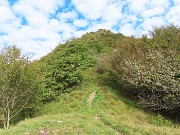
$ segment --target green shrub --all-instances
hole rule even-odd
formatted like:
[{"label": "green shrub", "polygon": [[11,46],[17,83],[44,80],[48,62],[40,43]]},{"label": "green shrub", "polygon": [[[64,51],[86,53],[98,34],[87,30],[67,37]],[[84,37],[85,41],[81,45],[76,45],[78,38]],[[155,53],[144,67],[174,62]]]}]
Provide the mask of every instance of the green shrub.
[{"label": "green shrub", "polygon": [[[180,110],[180,80],[179,76],[180,72],[180,64],[178,59],[179,53],[178,47],[180,40],[175,37],[179,38],[178,27],[174,34],[172,30],[176,28],[170,26],[168,27],[163,27],[159,29],[155,29],[154,35],[153,35],[152,39],[146,39],[146,37],[141,38],[137,39],[133,38],[126,38],[121,42],[122,44],[115,49],[112,53],[112,57],[110,61],[111,65],[111,71],[115,72],[117,78],[117,82],[127,82],[128,86],[133,87],[133,91],[129,91],[131,95],[136,96],[139,100],[139,104],[143,107],[151,110],[156,111],[167,114],[173,117],[173,116],[178,117]],[[162,38],[168,37],[169,32],[171,36],[167,40]],[[168,43],[169,47],[164,48]],[[170,44],[172,42],[174,44]]]},{"label": "green shrub", "polygon": [[180,27],[178,27],[172,24],[171,24],[167,26],[158,27],[160,28],[155,27],[151,32],[150,30],[150,35],[152,38],[152,45],[156,47],[159,47],[164,49],[164,51],[168,51],[169,48],[173,49],[177,49],[175,50],[180,51]]},{"label": "green shrub", "polygon": [[178,111],[180,107],[180,79],[175,77],[175,76],[179,74],[180,70],[180,64],[178,60],[177,59],[176,53],[172,52],[171,54],[167,55],[162,54],[162,52],[146,47],[147,48],[135,47],[132,52],[130,48],[128,51],[127,47],[122,47],[117,50],[119,51],[114,52],[114,57],[112,60],[112,66],[116,71],[119,78],[124,80],[128,82],[135,87],[137,95],[139,99],[141,106],[145,107],[146,108],[150,108],[151,110],[160,111],[160,112],[164,111],[169,112],[167,111],[179,113],[178,112]]},{"label": "green shrub", "polygon": [[172,127],[173,125],[171,121],[164,118],[162,115],[158,114],[155,118],[155,116],[152,116],[150,121],[151,123],[151,124],[159,126],[163,126]]},{"label": "green shrub", "polygon": [[96,63],[92,56],[89,55],[87,46],[77,43],[69,42],[68,44],[62,45],[55,49],[53,55],[51,56],[50,54],[50,58],[44,60],[45,64],[44,65],[45,72],[44,73],[45,78],[44,81],[44,88],[42,94],[43,101],[48,102],[46,101],[51,100],[53,99],[58,95],[64,93],[67,89],[77,85],[81,83],[83,81],[84,77],[83,72],[89,67],[93,67]]}]

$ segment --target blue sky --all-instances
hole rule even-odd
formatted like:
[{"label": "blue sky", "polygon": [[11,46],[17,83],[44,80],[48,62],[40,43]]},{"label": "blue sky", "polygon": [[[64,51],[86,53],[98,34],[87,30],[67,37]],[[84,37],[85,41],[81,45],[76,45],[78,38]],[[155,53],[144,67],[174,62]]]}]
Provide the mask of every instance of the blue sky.
[{"label": "blue sky", "polygon": [[33,59],[38,59],[53,50],[59,43],[63,43],[70,38],[79,37],[87,32],[93,31],[97,31],[99,29],[107,29],[112,31],[116,33],[120,32],[128,36],[132,35],[136,36],[140,36],[143,34],[147,34],[149,29],[150,31],[154,26],[158,26],[167,25],[173,23],[178,26],[180,26],[180,0],[0,0],[0,50],[5,46],[13,45],[17,45],[24,53],[28,53],[33,54]]}]

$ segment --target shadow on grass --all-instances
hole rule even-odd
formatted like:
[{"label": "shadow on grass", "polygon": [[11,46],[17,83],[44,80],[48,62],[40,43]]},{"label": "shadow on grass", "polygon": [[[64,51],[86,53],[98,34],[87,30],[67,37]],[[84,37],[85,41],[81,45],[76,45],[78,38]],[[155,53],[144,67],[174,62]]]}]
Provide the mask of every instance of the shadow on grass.
[{"label": "shadow on grass", "polygon": [[170,121],[174,124],[180,124],[180,117],[179,117],[180,115],[172,117],[170,117],[164,113],[156,111],[152,111],[149,109],[143,108],[138,104],[137,93],[135,89],[136,88],[134,88],[127,83],[125,82],[121,82],[119,83],[114,80],[110,80],[107,78],[99,75],[98,81],[99,79],[99,84],[102,86],[107,86],[111,88],[112,92],[114,92],[122,101],[128,105],[129,105],[136,108],[143,109],[144,111],[145,112],[153,116],[158,117],[160,113],[160,115],[164,116],[163,117],[169,121]]},{"label": "shadow on grass", "polygon": [[105,78],[102,77],[104,76],[100,76],[99,75],[98,80],[99,85],[103,87],[106,86],[112,89],[110,90],[117,95],[122,101],[128,105],[138,108],[139,108],[139,106],[137,100],[128,93],[133,92],[133,88],[128,87],[124,87],[127,85],[123,85],[122,83],[122,85],[117,83],[116,81],[109,80]]}]

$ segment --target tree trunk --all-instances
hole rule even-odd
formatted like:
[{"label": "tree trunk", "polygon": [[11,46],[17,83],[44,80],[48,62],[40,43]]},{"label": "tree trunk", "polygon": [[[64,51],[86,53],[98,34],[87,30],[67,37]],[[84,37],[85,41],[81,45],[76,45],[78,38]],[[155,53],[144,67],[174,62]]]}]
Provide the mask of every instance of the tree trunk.
[{"label": "tree trunk", "polygon": [[5,129],[9,129],[9,125],[10,117],[10,112],[9,107],[5,113],[5,118],[4,127]]}]

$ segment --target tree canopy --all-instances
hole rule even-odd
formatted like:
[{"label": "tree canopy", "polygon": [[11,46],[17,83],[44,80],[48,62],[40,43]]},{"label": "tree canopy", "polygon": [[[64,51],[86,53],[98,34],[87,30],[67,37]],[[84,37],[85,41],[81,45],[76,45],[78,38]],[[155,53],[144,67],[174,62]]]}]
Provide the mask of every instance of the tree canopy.
[{"label": "tree canopy", "polygon": [[30,66],[30,61],[29,59],[26,55],[22,55],[20,49],[14,46],[12,46],[2,50],[0,53],[0,114],[4,116],[4,127],[7,128],[9,127],[9,121],[14,117],[27,105],[29,100],[33,97],[33,95],[35,92],[37,87],[37,83],[36,79],[37,75],[35,71],[31,65]]}]

